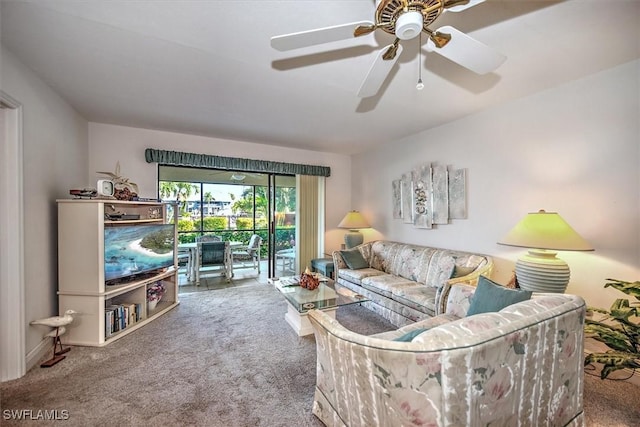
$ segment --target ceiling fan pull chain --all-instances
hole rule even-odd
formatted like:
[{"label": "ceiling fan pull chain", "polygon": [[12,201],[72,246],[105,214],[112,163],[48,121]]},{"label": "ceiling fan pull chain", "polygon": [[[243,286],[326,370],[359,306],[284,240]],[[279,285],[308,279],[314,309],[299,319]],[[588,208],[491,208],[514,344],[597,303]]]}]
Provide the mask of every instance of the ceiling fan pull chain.
[{"label": "ceiling fan pull chain", "polygon": [[421,34],[420,32],[419,39],[419,44],[418,49],[419,57],[418,64],[419,76],[418,81],[416,85],[416,89],[418,90],[422,90],[424,89],[424,85],[422,81],[421,74],[422,65],[421,54],[422,43],[421,40]]}]

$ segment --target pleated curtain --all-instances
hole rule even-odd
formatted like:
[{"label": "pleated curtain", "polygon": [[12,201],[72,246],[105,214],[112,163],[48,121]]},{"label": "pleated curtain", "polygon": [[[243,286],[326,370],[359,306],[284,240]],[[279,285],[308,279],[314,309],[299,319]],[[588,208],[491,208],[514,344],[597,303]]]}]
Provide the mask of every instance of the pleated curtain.
[{"label": "pleated curtain", "polygon": [[298,262],[296,268],[296,273],[298,274],[304,271],[307,266],[311,270],[311,259],[323,257],[324,247],[325,209],[325,177],[321,176],[301,175],[297,175],[297,208],[296,217],[298,223],[296,229],[296,259]]}]

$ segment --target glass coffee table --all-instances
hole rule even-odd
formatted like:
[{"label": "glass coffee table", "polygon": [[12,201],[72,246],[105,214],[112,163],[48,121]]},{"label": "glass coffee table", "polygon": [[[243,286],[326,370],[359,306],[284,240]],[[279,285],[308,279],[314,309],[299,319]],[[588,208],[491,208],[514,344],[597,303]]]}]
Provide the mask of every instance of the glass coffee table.
[{"label": "glass coffee table", "polygon": [[365,297],[354,292],[346,288],[340,287],[336,291],[334,281],[322,275],[318,275],[321,281],[318,288],[311,290],[300,287],[297,283],[298,276],[290,276],[277,279],[269,279],[269,283],[273,284],[285,298],[288,304],[288,310],[284,318],[297,333],[299,337],[312,334],[313,330],[307,316],[308,311],[314,309],[322,310],[335,320],[336,309],[340,306],[361,303],[367,301]]}]

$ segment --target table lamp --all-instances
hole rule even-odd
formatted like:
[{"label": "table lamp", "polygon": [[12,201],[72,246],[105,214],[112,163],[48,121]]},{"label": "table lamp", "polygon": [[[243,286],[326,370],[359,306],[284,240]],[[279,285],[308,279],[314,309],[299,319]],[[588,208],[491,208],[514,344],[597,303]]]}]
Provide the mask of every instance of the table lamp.
[{"label": "table lamp", "polygon": [[516,276],[519,286],[526,290],[537,292],[547,292],[564,293],[570,278],[570,269],[566,262],[556,257],[556,250],[579,251],[589,251],[593,250],[590,244],[586,241],[557,213],[541,210],[535,213],[529,213],[498,243],[505,245],[530,248],[527,254],[518,259],[516,263]]},{"label": "table lamp", "polygon": [[338,226],[340,228],[345,228],[350,230],[344,237],[346,249],[350,249],[363,243],[364,237],[362,233],[358,229],[366,228],[370,227],[362,215],[362,214],[354,210],[347,213]]}]

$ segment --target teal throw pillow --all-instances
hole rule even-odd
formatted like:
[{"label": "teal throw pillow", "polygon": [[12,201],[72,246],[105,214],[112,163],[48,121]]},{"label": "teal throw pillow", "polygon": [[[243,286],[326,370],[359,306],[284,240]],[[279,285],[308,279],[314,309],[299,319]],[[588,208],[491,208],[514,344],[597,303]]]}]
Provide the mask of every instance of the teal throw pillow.
[{"label": "teal throw pillow", "polygon": [[488,312],[496,312],[510,305],[530,299],[532,292],[528,291],[511,289],[502,286],[481,275],[480,275],[477,287],[474,294],[471,299],[471,303],[466,316]]},{"label": "teal throw pillow", "polygon": [[422,333],[428,330],[429,329],[423,328],[419,328],[414,330],[413,330],[401,336],[394,339],[393,340],[393,341],[404,342],[410,342],[416,337]]},{"label": "teal throw pillow", "polygon": [[359,269],[368,268],[369,266],[367,262],[362,255],[359,250],[355,249],[351,250],[340,251],[341,254],[345,262],[349,268],[354,270]]}]

